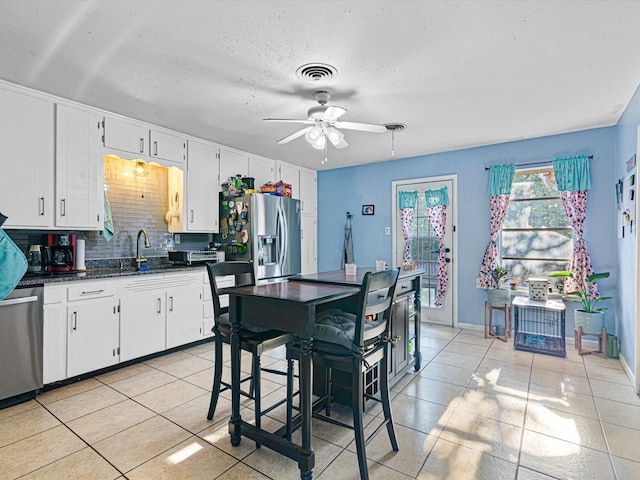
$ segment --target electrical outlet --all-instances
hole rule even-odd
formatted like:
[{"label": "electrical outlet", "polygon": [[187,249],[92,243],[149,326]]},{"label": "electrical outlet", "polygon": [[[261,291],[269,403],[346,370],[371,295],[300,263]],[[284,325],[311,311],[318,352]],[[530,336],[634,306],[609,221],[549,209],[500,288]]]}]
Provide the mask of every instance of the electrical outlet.
[{"label": "electrical outlet", "polygon": [[390,227],[385,227],[385,235],[390,235]]}]

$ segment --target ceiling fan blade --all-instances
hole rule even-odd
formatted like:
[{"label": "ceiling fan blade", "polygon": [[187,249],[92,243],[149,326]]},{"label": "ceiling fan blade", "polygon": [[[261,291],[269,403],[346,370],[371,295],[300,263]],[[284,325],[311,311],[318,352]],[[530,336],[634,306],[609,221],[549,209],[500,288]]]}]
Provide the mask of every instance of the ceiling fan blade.
[{"label": "ceiling fan blade", "polygon": [[341,116],[347,112],[347,110],[341,107],[333,106],[327,106],[325,112],[322,114],[321,119],[328,122],[332,122],[336,120]]},{"label": "ceiling fan blade", "polygon": [[340,140],[340,141],[333,145],[337,149],[342,149],[348,147],[348,143],[343,139]]},{"label": "ceiling fan blade", "polygon": [[374,133],[383,133],[387,131],[386,127],[382,125],[371,124],[351,122],[342,122],[338,121],[334,123],[334,127],[338,128],[362,131]]},{"label": "ceiling fan blade", "polygon": [[280,119],[270,118],[266,118],[262,121],[275,122],[295,123],[299,123],[311,125],[316,123],[317,122],[311,120],[305,119]]},{"label": "ceiling fan blade", "polygon": [[306,127],[292,134],[277,141],[277,144],[284,144],[289,142],[304,135],[305,133],[313,127]]}]

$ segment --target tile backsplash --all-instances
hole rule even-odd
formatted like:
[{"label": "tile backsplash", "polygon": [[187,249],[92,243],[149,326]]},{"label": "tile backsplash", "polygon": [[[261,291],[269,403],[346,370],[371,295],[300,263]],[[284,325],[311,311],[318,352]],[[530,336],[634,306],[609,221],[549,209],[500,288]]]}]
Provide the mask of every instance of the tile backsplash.
[{"label": "tile backsplash", "polygon": [[[135,162],[124,159],[105,157],[104,166],[104,180],[107,200],[110,204],[115,235],[108,241],[98,232],[92,231],[78,232],[60,231],[6,230],[9,235],[24,252],[30,244],[43,244],[43,235],[50,233],[76,233],[79,237],[86,239],[86,260],[134,258],[136,254],[136,239],[138,231],[143,228],[147,231],[151,248],[144,248],[142,238],[140,244],[140,254],[145,257],[162,257],[167,255],[167,250],[175,248],[174,235],[168,232],[165,217],[168,207],[168,168],[147,164],[148,176],[135,176],[134,171]],[[180,234],[181,244],[176,248],[185,249],[198,249],[207,247],[209,239],[208,234]]]}]

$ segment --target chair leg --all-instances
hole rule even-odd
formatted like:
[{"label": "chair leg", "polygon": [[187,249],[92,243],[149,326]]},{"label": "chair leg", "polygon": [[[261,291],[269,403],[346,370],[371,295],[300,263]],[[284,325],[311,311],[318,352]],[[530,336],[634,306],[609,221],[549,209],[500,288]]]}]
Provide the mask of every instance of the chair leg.
[{"label": "chair leg", "polygon": [[[252,368],[252,378],[254,403],[255,415],[255,426],[260,429],[261,421],[261,393],[260,356],[254,353],[252,356],[253,357]],[[260,448],[260,443],[256,442],[256,448]]]},{"label": "chair leg", "polygon": [[363,422],[364,398],[363,363],[358,359],[354,359],[352,379],[352,405],[354,432],[361,480],[368,480],[368,469],[366,459],[366,453],[365,449],[366,445]]},{"label": "chair leg", "polygon": [[387,358],[389,346],[387,342],[384,347],[384,355],[383,359],[380,363],[379,371],[381,372],[380,377],[381,382],[380,387],[381,400],[387,429],[391,445],[394,451],[399,451],[399,448],[395,432],[390,403],[388,373],[388,369],[383,367],[388,364]]},{"label": "chair leg", "polygon": [[291,442],[292,434],[293,406],[293,390],[294,374],[293,361],[291,358],[287,358],[287,384],[286,388],[287,392],[286,413],[286,440]]},{"label": "chair leg", "polygon": [[214,415],[220,393],[222,380],[222,374],[223,364],[222,357],[223,343],[219,332],[215,332],[215,338],[214,342],[215,346],[214,369],[214,376],[211,399],[207,419],[212,420]]},{"label": "chair leg", "polygon": [[328,367],[324,370],[326,371],[325,384],[326,399],[325,410],[325,415],[330,418],[331,415],[331,411],[332,393],[331,389],[332,385],[332,369]]}]

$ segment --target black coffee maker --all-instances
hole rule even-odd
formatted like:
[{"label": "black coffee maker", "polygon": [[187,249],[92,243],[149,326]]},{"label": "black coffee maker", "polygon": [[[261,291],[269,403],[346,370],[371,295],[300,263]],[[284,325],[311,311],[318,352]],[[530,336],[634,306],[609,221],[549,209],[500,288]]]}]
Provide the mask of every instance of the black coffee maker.
[{"label": "black coffee maker", "polygon": [[70,272],[75,271],[75,250],[76,236],[72,234],[65,235],[51,234],[47,234],[47,245],[41,247],[42,265],[45,266],[47,271],[56,273],[59,272]]}]

